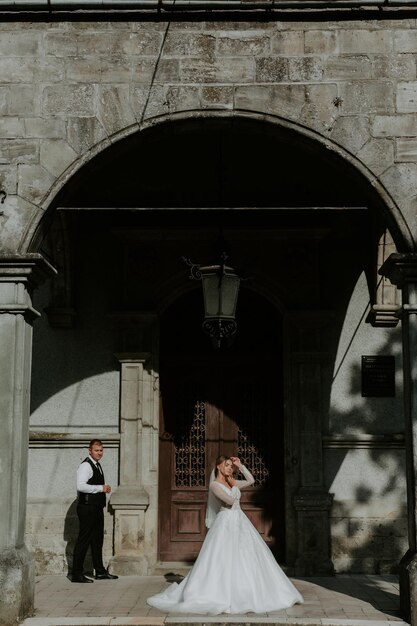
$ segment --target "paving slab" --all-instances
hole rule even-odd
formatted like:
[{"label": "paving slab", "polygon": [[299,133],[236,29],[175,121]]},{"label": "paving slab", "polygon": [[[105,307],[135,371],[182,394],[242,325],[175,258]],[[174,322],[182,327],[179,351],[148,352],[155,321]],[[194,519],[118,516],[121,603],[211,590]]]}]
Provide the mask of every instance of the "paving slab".
[{"label": "paving slab", "polygon": [[302,594],[305,601],[303,605],[296,605],[286,610],[263,614],[223,615],[216,616],[164,613],[146,605],[146,598],[165,589],[169,584],[164,576],[125,576],[115,580],[96,581],[90,585],[73,583],[64,575],[37,576],[35,587],[35,614],[22,622],[20,626],[162,626],[167,625],[178,626],[194,624],[216,626],[226,626],[230,624],[245,624],[288,626],[406,626],[400,616],[399,587],[397,576],[338,575],[334,577],[290,578]]}]

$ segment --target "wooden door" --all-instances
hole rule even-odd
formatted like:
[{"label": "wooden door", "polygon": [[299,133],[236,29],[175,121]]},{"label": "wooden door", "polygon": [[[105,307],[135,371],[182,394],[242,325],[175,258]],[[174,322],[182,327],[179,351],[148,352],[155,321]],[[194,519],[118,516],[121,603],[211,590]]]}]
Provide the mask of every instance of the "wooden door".
[{"label": "wooden door", "polygon": [[[283,503],[282,458],[277,457],[277,450],[282,451],[281,415],[275,415],[273,408],[279,404],[273,402],[273,382],[270,376],[257,376],[243,359],[235,357],[225,362],[213,360],[167,363],[161,373],[162,408],[161,412],[159,554],[160,561],[194,561],[205,537],[205,514],[209,477],[218,454],[237,455],[255,476],[255,486],[242,492],[242,508],[273,549],[283,545]],[[275,541],[276,532],[281,533],[280,542]]]}]

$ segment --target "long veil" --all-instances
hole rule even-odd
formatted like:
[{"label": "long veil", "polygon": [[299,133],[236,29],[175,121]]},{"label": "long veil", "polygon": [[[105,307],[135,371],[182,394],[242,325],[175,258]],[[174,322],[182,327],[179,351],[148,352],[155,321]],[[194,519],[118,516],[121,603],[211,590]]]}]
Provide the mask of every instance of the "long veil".
[{"label": "long veil", "polygon": [[210,528],[216,516],[220,509],[220,503],[210,488],[211,483],[215,480],[215,472],[213,468],[210,475],[208,495],[207,505],[206,510],[205,524],[208,529]]}]

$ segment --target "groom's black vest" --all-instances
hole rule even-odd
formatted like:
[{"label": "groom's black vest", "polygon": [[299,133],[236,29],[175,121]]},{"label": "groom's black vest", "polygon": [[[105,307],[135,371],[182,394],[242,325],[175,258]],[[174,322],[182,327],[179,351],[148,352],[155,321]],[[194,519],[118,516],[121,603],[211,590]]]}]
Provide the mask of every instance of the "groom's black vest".
[{"label": "groom's black vest", "polygon": [[[81,492],[78,492],[78,500],[80,504],[87,504],[103,508],[106,506],[106,496],[104,492],[101,492],[93,494],[89,494]],[[88,456],[83,462],[89,463],[93,471],[93,475],[87,482],[87,484],[94,485],[105,485],[104,476],[97,467],[91,460]]]}]

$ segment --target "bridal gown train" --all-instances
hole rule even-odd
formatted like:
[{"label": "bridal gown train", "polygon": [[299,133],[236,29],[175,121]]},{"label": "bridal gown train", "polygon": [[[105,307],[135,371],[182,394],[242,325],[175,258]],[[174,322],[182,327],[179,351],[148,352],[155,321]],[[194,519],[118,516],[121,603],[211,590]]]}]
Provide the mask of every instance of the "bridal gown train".
[{"label": "bridal gown train", "polygon": [[253,484],[253,478],[247,468],[240,466],[246,480],[236,481],[236,485],[231,489],[216,481],[211,483],[210,488],[219,502],[219,510],[207,534],[197,559],[193,567],[181,583],[173,583],[163,592],[148,598],[148,604],[165,612],[176,612],[210,614],[228,613],[232,614],[252,612],[263,613],[287,608],[297,603],[303,603],[302,596],[277,564],[270,550],[250,521],[240,508],[240,488]]}]

